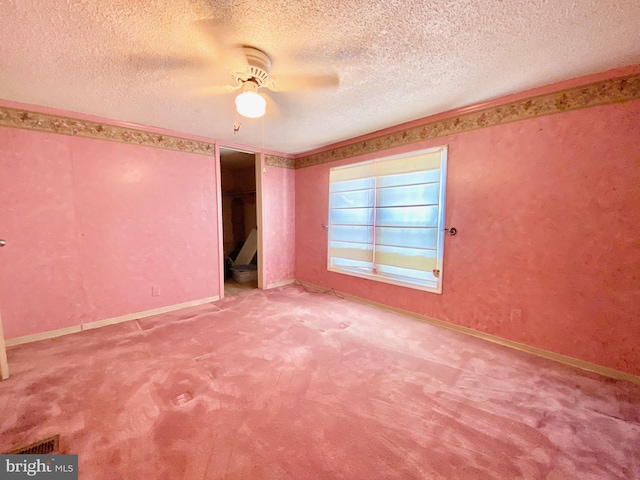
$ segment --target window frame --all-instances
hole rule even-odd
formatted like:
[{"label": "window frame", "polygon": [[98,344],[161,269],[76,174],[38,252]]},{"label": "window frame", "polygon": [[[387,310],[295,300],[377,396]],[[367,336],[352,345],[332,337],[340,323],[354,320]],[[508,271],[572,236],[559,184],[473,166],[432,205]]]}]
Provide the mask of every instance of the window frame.
[{"label": "window frame", "polygon": [[[408,152],[381,157],[334,167],[330,169],[328,196],[328,219],[327,224],[328,228],[327,245],[327,269],[332,272],[418,290],[438,294],[442,294],[443,279],[445,224],[448,144],[436,147],[416,150]],[[434,275],[436,286],[432,286],[408,281],[378,273],[351,270],[338,266],[332,265],[331,247],[332,239],[331,204],[331,172],[335,170],[346,169],[365,164],[435,153],[440,151],[440,167],[437,222],[436,265],[434,270],[438,270],[438,276]],[[370,208],[373,208],[373,228],[375,233],[376,225],[376,209],[381,207],[376,206],[377,191],[380,187],[374,182],[373,192],[374,200]],[[375,252],[376,245],[375,234],[371,246]]]}]

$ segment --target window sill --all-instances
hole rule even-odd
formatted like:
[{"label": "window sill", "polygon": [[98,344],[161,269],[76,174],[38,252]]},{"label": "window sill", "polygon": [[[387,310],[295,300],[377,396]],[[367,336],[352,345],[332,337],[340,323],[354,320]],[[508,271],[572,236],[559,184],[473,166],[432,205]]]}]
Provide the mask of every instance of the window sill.
[{"label": "window sill", "polygon": [[440,278],[437,286],[435,287],[408,282],[381,275],[371,273],[355,271],[328,266],[328,271],[340,274],[361,278],[383,283],[404,287],[436,294],[442,294],[442,278]]}]

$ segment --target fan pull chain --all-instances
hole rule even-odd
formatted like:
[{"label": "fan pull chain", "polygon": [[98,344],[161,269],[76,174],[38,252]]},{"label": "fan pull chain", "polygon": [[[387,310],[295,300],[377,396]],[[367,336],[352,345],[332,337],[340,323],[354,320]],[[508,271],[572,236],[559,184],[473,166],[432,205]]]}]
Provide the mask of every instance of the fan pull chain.
[{"label": "fan pull chain", "polygon": [[236,109],[236,119],[233,126],[234,134],[240,131],[241,125],[239,122],[239,115]]},{"label": "fan pull chain", "polygon": [[264,123],[264,116],[261,118],[262,132],[262,173],[266,175],[266,161],[264,149],[265,133],[264,135],[265,130]]}]

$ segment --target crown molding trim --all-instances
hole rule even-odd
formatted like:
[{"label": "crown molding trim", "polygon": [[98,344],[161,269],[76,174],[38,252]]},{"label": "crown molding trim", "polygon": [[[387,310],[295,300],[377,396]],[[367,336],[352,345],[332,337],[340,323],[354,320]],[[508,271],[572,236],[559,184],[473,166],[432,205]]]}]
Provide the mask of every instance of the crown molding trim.
[{"label": "crown molding trim", "polygon": [[309,155],[296,157],[295,168],[302,168],[366,154],[432,139],[529,119],[586,108],[630,101],[640,99],[640,73],[627,76],[609,79],[581,86],[519,100],[469,113],[465,113],[441,120],[429,122],[428,118],[424,124],[362,141],[356,141],[350,144]]},{"label": "crown molding trim", "polygon": [[273,155],[265,155],[265,165],[270,166],[285,168],[292,169],[296,168],[295,160],[293,158],[289,158]]},{"label": "crown molding trim", "polygon": [[0,106],[0,126],[96,139],[177,151],[211,156],[215,156],[214,143],[192,140],[185,138],[149,132],[143,130],[123,127],[97,122],[18,109]]},{"label": "crown molding trim", "polygon": [[[303,168],[455,134],[580,109],[630,101],[640,99],[640,73],[627,76],[610,79],[512,102],[478,111],[463,114],[413,127],[309,155],[304,155],[294,159],[272,155],[265,155],[265,165],[286,168]],[[92,121],[0,106],[0,126],[89,138],[211,156],[215,156],[214,143],[206,142]]]}]

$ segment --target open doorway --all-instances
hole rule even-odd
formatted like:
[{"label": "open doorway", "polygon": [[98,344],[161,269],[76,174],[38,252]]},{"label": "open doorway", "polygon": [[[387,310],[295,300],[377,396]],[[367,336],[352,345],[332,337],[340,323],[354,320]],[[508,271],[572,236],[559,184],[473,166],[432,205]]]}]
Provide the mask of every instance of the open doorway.
[{"label": "open doorway", "polygon": [[220,151],[220,161],[222,204],[224,267],[224,295],[227,296],[258,288],[258,258],[257,254],[258,240],[258,202],[256,178],[256,155],[223,147]]}]

